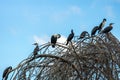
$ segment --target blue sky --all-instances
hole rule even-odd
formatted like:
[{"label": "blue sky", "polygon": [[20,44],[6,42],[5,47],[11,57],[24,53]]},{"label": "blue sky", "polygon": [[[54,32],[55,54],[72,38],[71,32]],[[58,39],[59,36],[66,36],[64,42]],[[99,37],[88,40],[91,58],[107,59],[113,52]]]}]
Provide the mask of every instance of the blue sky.
[{"label": "blue sky", "polygon": [[27,57],[33,51],[34,47],[32,44],[35,42],[39,42],[41,44],[40,45],[46,42],[50,41],[50,38],[52,34],[56,33],[60,33],[63,37],[64,40],[68,35],[69,34],[71,29],[73,29],[75,33],[75,35],[80,35],[81,32],[85,30],[89,32],[90,33],[92,28],[97,25],[99,25],[103,18],[107,19],[106,25],[104,26],[108,26],[108,24],[112,22],[115,23],[114,26],[113,30],[111,31],[120,41],[120,31],[119,33],[120,27],[120,0],[0,0],[0,43],[1,41],[0,52],[1,56],[0,57],[0,76],[5,68],[10,65],[14,67],[21,61]]}]

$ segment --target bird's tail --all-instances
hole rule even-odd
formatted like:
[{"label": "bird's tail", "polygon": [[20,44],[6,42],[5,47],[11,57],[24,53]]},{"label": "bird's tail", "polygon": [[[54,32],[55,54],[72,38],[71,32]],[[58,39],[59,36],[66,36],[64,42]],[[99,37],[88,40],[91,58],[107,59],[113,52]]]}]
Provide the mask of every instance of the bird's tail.
[{"label": "bird's tail", "polygon": [[68,40],[66,44],[67,46],[68,44]]},{"label": "bird's tail", "polygon": [[7,75],[4,80],[7,80],[8,76],[9,75]]},{"label": "bird's tail", "polygon": [[55,44],[52,44],[52,47],[55,48]]}]

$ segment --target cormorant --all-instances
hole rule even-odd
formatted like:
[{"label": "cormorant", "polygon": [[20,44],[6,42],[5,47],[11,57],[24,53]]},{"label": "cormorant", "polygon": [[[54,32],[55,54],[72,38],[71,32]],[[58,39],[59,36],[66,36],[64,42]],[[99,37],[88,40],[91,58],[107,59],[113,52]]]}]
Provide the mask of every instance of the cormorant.
[{"label": "cormorant", "polygon": [[106,33],[110,32],[113,28],[113,26],[111,26],[115,23],[110,23],[108,27],[104,28],[104,31],[103,29],[102,33]]},{"label": "cormorant", "polygon": [[73,28],[71,31],[71,35],[70,33],[69,36],[68,35],[66,46],[69,42],[70,41],[73,39],[74,35]]},{"label": "cormorant", "polygon": [[105,24],[106,20],[105,17],[102,22],[100,24],[98,28],[99,31],[97,32],[100,33]]},{"label": "cormorant", "polygon": [[89,37],[89,33],[87,31],[83,31],[80,35],[79,39],[81,39],[85,37],[87,34]]},{"label": "cormorant", "polygon": [[3,80],[7,80],[9,74],[12,70],[12,66],[7,67],[4,71],[2,76],[2,80],[5,79]]},{"label": "cormorant", "polygon": [[33,53],[35,57],[38,53],[39,49],[38,43],[36,43],[32,44],[37,46],[35,47]]},{"label": "cormorant", "polygon": [[58,38],[62,37],[61,36],[60,34],[55,34],[51,36],[51,41],[53,49],[54,48]]},{"label": "cormorant", "polygon": [[91,36],[95,35],[98,29],[98,26],[96,26],[92,29],[91,34]]}]

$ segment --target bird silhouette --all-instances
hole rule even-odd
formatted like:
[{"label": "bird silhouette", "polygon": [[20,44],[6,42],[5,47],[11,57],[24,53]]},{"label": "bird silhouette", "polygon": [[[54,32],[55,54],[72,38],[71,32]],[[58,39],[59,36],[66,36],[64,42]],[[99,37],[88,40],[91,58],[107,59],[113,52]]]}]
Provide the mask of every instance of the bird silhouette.
[{"label": "bird silhouette", "polygon": [[80,35],[79,39],[85,38],[85,36],[89,36],[89,33],[87,31],[83,31]]},{"label": "bird silhouette", "polygon": [[98,26],[96,26],[92,29],[91,34],[91,36],[95,35],[98,29]]},{"label": "bird silhouette", "polygon": [[39,48],[38,43],[36,43],[32,44],[36,46],[34,49],[33,53],[34,57],[38,54]]},{"label": "bird silhouette", "polygon": [[69,36],[68,36],[66,45],[68,45],[69,42],[73,39],[74,35],[73,28],[71,31],[71,35],[70,33]]},{"label": "bird silhouette", "polygon": [[3,73],[2,80],[7,80],[9,74],[12,70],[12,66],[10,66],[6,68]]},{"label": "bird silhouette", "polygon": [[113,28],[113,26],[111,26],[115,23],[110,23],[108,27],[104,28],[104,31],[103,29],[102,33],[106,33],[110,32]]},{"label": "bird silhouette", "polygon": [[53,49],[54,48],[58,38],[62,37],[61,36],[60,34],[55,34],[51,36],[51,41]]},{"label": "bird silhouette", "polygon": [[106,21],[105,17],[102,22],[100,24],[98,28],[98,33],[100,33],[106,22]]}]

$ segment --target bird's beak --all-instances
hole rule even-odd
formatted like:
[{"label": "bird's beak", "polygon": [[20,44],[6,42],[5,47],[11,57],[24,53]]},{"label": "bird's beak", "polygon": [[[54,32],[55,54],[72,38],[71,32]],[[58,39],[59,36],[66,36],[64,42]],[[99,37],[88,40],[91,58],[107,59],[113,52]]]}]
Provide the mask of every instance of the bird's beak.
[{"label": "bird's beak", "polygon": [[31,45],[36,45],[36,43],[35,43]]},{"label": "bird's beak", "polygon": [[32,44],[32,45],[36,45],[34,44],[36,43]]},{"label": "bird's beak", "polygon": [[115,23],[110,23],[110,25],[113,25]]},{"label": "bird's beak", "polygon": [[114,24],[113,22],[112,24]]}]

